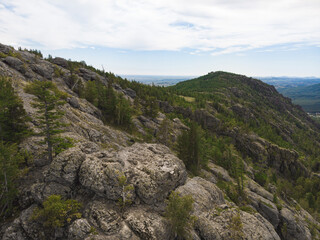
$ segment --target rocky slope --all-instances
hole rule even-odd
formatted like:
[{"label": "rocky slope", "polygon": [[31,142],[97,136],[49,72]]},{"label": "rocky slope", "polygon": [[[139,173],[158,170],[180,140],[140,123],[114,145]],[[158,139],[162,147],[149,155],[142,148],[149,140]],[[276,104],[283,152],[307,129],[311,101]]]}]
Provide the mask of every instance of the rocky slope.
[{"label": "rocky slope", "polygon": [[[309,213],[288,201],[283,200],[279,209],[274,202],[273,195],[248,177],[246,183],[245,190],[250,200],[251,210],[242,209],[226,198],[225,194],[216,184],[221,179],[227,182],[235,182],[224,169],[210,162],[200,177],[189,177],[183,162],[166,146],[155,143],[136,142],[133,136],[103,124],[100,111],[94,106],[74,93],[68,81],[71,74],[66,60],[57,58],[49,62],[27,52],[14,50],[9,47],[0,44],[0,51],[5,57],[0,58],[0,74],[12,77],[15,89],[21,98],[28,115],[34,118],[36,111],[30,104],[33,97],[22,90],[24,86],[35,79],[53,81],[62,90],[69,94],[68,103],[62,108],[66,113],[62,121],[68,124],[67,131],[63,134],[76,140],[75,146],[57,155],[51,163],[43,157],[43,150],[38,143],[42,138],[34,136],[27,139],[20,145],[34,156],[31,170],[21,181],[20,188],[19,207],[21,211],[16,218],[1,224],[0,238],[4,240],[45,239],[95,239],[99,240],[110,239],[173,239],[170,227],[163,216],[167,197],[174,189],[184,195],[191,194],[194,199],[194,214],[197,218],[192,234],[193,239],[249,239],[312,239],[310,227],[319,225]],[[72,222],[65,228],[56,229],[55,234],[47,237],[44,227],[31,219],[33,210],[52,194],[57,194],[67,198],[76,199],[83,204],[82,217]],[[282,150],[255,136],[240,135],[239,145],[251,154],[260,156],[267,156],[271,164],[288,165],[290,170],[298,168],[295,153]],[[122,212],[117,203],[122,191],[118,181],[119,174],[124,174],[132,188],[132,205]],[[155,120],[142,116],[135,118],[135,125],[142,131],[146,128],[157,131],[161,122],[167,117],[160,112]],[[210,128],[217,128],[221,121],[208,112],[199,110],[191,113],[193,118]],[[109,80],[83,67],[77,74],[82,82],[98,78],[107,85]],[[117,91],[121,92],[129,99],[133,100],[135,93],[132,89],[123,89],[119,86],[114,86]],[[179,130],[188,128],[177,118],[172,123],[178,134]],[[233,220],[235,216],[240,218],[241,224],[234,227]],[[32,121],[29,126],[37,132],[37,123]],[[53,73],[57,68],[65,74],[57,76]],[[161,105],[164,112],[172,106]],[[262,155],[259,148],[265,149]]]}]

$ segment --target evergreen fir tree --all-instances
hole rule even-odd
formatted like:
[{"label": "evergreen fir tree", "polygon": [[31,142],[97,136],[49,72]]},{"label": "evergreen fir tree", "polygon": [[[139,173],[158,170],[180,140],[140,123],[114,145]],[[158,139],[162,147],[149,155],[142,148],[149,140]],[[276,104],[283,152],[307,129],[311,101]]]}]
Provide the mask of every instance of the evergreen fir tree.
[{"label": "evergreen fir tree", "polygon": [[45,142],[47,145],[47,150],[48,158],[50,162],[53,160],[53,149],[55,145],[58,145],[58,141],[62,139],[55,136],[63,131],[62,128],[64,125],[59,121],[64,113],[57,108],[66,103],[65,99],[67,95],[59,90],[53,82],[49,81],[35,81],[27,86],[25,91],[36,96],[32,106],[38,109],[37,111],[38,115],[37,117],[39,121],[39,127],[41,131],[39,135],[45,136]]},{"label": "evergreen fir tree", "polygon": [[18,142],[24,136],[28,133],[28,129],[26,123],[28,119],[27,115],[23,107],[22,101],[19,98],[15,93],[9,78],[3,77],[0,76],[0,140],[7,142],[13,142],[11,143]]}]

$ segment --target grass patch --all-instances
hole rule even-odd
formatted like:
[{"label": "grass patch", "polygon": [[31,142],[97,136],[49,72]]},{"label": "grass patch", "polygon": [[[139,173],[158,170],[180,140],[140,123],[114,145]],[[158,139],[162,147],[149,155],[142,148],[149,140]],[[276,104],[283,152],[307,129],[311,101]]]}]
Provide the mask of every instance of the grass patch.
[{"label": "grass patch", "polygon": [[179,95],[179,96],[185,100],[185,101],[190,102],[190,103],[195,102],[195,98],[193,97],[191,97]]}]

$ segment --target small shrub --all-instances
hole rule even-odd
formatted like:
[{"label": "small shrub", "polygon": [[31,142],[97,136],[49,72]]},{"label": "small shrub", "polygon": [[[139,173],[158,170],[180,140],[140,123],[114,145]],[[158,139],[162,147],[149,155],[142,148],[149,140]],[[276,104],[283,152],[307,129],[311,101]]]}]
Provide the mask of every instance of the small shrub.
[{"label": "small shrub", "polygon": [[57,155],[62,152],[74,146],[74,140],[72,138],[68,137],[63,137],[65,138],[60,137],[56,137],[54,138],[53,139],[53,147],[55,155]]},{"label": "small shrub", "polygon": [[243,239],[244,236],[243,231],[243,227],[240,215],[240,213],[238,210],[237,214],[232,217],[228,226],[228,228],[230,231],[231,235],[231,239],[235,240],[239,240]]},{"label": "small shrub", "polygon": [[63,77],[64,75],[64,73],[61,68],[57,67],[54,67],[54,76],[57,77]]},{"label": "small shrub", "polygon": [[262,186],[264,186],[266,184],[267,180],[267,174],[262,171],[255,173],[254,178],[255,181]]},{"label": "small shrub", "polygon": [[190,214],[193,210],[193,203],[194,201],[191,195],[181,197],[177,192],[172,192],[169,197],[169,199],[167,202],[167,207],[165,213],[165,217],[172,227],[172,231],[176,238],[181,239],[190,239],[190,231],[192,228],[196,219],[196,217]]},{"label": "small shrub", "polygon": [[8,55],[2,52],[0,52],[0,58],[6,58]]},{"label": "small shrub", "polygon": [[42,223],[44,227],[53,228],[63,227],[67,224],[69,224],[72,220],[76,219],[81,218],[81,213],[78,211],[82,208],[82,204],[75,200],[71,199],[66,200],[62,200],[60,195],[50,195],[43,203],[43,208],[35,208],[32,218],[33,220],[37,220]]},{"label": "small shrub", "polygon": [[122,213],[126,207],[132,204],[132,192],[134,189],[133,185],[128,183],[127,180],[126,176],[122,173],[117,173],[118,175],[118,183],[122,190],[121,195],[121,196],[118,200],[118,205],[120,206]]}]

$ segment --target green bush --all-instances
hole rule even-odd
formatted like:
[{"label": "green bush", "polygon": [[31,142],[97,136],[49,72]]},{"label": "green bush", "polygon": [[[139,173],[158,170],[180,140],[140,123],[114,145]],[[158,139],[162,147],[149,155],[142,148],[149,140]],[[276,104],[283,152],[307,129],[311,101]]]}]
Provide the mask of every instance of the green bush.
[{"label": "green bush", "polygon": [[165,213],[165,217],[170,224],[173,233],[177,239],[190,239],[190,231],[192,228],[196,219],[191,213],[193,210],[193,203],[194,201],[191,195],[183,196],[183,197],[179,195],[179,193],[173,191],[170,195],[168,200],[166,209]]},{"label": "green bush", "polygon": [[267,180],[267,174],[265,172],[261,171],[260,171],[256,173],[255,172],[254,179],[254,180],[262,186],[264,186],[266,184]]},{"label": "green bush", "polygon": [[42,223],[44,227],[53,228],[63,227],[67,224],[76,219],[81,218],[81,213],[78,211],[82,208],[82,204],[75,200],[71,199],[66,200],[62,200],[60,195],[50,195],[43,203],[43,208],[36,208],[31,219],[36,220]]}]

